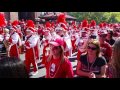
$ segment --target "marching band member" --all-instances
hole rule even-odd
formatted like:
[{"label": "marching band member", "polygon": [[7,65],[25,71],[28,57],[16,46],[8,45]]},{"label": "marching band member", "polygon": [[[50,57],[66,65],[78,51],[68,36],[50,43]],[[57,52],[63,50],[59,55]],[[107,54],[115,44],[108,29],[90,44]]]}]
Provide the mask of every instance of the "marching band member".
[{"label": "marching band member", "polygon": [[96,21],[95,20],[91,20],[90,27],[90,28],[95,29],[96,27]]},{"label": "marching band member", "polygon": [[77,56],[77,60],[81,59],[80,58],[80,55],[85,52],[86,52],[86,46],[89,40],[87,34],[88,33],[84,30],[81,31],[81,36],[77,37],[76,43],[75,41],[76,46],[79,46],[77,47],[78,51]]},{"label": "marching band member", "polygon": [[66,44],[65,50],[66,54],[65,52],[66,56],[70,56],[71,58],[72,54],[72,46],[71,37],[69,36],[67,31],[65,29],[64,33],[64,37],[63,38]]},{"label": "marching band member", "polygon": [[87,30],[90,30],[86,27],[88,27],[88,21],[87,20],[83,20],[81,23],[81,26],[80,37],[77,38],[76,43],[75,41],[76,46],[78,46],[77,60],[81,59],[80,58],[80,55],[86,51],[86,46],[89,40],[88,38],[89,36],[89,31]]},{"label": "marching band member", "polygon": [[4,32],[3,29],[4,31],[3,27],[6,26],[6,22],[4,14],[0,13],[0,35],[4,33]]},{"label": "marching band member", "polygon": [[17,20],[16,20],[12,22],[12,26],[15,30],[16,28],[16,30],[22,40],[23,38],[23,36],[20,25],[19,26],[20,22]]},{"label": "marching band member", "polygon": [[7,44],[4,43],[5,37],[6,39],[4,32],[5,34],[4,30],[5,28],[4,27],[6,26],[6,22],[5,17],[3,13],[0,13],[0,52],[6,52],[6,49],[5,45]]},{"label": "marching band member", "polygon": [[42,61],[42,65],[45,65],[46,60],[48,55],[49,55],[49,43],[51,40],[51,35],[49,30],[45,30],[44,32],[43,45],[43,54]]},{"label": "marching band member", "polygon": [[[18,34],[21,40],[23,40],[23,34],[21,30],[21,26],[19,24],[21,23],[17,20],[14,20],[12,23],[12,28],[14,28]],[[23,49],[21,45],[19,48],[20,55],[21,54],[23,53],[22,49]]]},{"label": "marching band member", "polygon": [[81,29],[84,29],[88,27],[88,21],[86,19],[82,21],[81,24]]},{"label": "marching band member", "polygon": [[43,33],[43,41],[42,39],[43,45],[43,55],[42,60],[41,64],[42,62],[41,67],[42,65],[45,66],[45,64],[47,57],[49,54],[49,43],[52,38],[50,32],[51,28],[51,24],[48,22],[46,22],[45,27]]},{"label": "marching band member", "polygon": [[69,31],[67,31],[68,29],[66,19],[65,14],[60,14],[57,19],[57,23],[58,23],[57,27],[61,29],[60,30],[59,34],[64,40],[64,51],[66,56],[69,57],[67,56],[72,56],[72,48],[71,39],[67,32]]},{"label": "marching band member", "polygon": [[71,37],[72,47],[72,53],[74,53],[76,48],[75,41],[76,43],[76,38],[73,34]]},{"label": "marching band member", "polygon": [[[76,33],[77,29],[77,27],[75,22],[72,22],[72,29],[70,34],[71,38],[72,48],[72,53],[74,53],[76,49],[76,43],[75,45],[76,39],[76,35],[77,31]],[[77,35],[77,36],[78,36],[79,35]]]},{"label": "marching band member", "polygon": [[35,47],[37,47],[39,38],[34,34],[35,30],[34,28],[33,21],[29,20],[28,23],[30,23],[28,26],[27,30],[26,28],[26,34],[25,41],[22,43],[24,44],[26,49],[25,56],[25,62],[28,73],[30,72],[30,66],[32,63],[33,67],[33,72],[34,70],[33,75],[36,75],[38,73],[38,69],[37,65],[36,60],[38,56],[37,57],[38,53],[38,49],[37,51],[38,48]]},{"label": "marching band member", "polygon": [[21,45],[21,40],[19,34],[18,34],[16,29],[12,28],[10,31],[10,37],[8,41],[9,43],[9,54],[7,54],[11,57],[16,57],[20,58],[20,52],[19,48]]}]

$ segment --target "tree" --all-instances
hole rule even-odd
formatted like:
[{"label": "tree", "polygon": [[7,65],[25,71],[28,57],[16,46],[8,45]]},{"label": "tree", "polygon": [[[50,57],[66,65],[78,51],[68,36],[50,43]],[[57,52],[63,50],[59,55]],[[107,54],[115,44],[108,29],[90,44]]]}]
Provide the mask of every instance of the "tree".
[{"label": "tree", "polygon": [[79,20],[77,21],[83,21],[81,20],[87,19],[89,22],[94,19],[98,25],[100,22],[114,23],[116,23],[120,22],[120,12],[69,12],[70,15],[75,17]]}]

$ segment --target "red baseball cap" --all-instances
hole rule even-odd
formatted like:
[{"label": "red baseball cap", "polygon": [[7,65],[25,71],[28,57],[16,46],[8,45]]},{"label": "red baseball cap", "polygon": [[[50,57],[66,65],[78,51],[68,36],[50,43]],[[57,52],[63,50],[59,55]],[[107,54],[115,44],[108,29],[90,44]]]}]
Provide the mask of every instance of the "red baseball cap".
[{"label": "red baseball cap", "polygon": [[53,42],[52,40],[49,44],[51,44],[55,46],[63,46],[64,42],[62,38],[58,37],[60,38],[56,38]]}]

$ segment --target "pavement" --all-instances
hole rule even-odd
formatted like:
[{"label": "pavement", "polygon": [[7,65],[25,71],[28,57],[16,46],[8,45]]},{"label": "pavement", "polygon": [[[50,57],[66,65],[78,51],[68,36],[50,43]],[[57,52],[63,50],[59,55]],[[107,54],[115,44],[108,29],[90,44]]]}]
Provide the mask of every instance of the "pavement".
[{"label": "pavement", "polygon": [[[46,70],[44,66],[42,66],[41,62],[41,58],[40,60],[37,60],[38,69],[38,73],[35,75],[30,75],[30,78],[45,78],[46,72]],[[77,53],[76,52],[71,56],[73,57],[69,57],[69,59],[72,65],[74,73],[74,77],[78,76],[75,74],[75,72],[77,63],[76,56]],[[21,54],[20,56],[21,60],[25,60],[25,58],[24,54]],[[42,58],[42,55],[43,51],[42,53],[43,47],[41,47],[40,50],[40,55]],[[31,73],[33,73],[33,68],[31,64],[30,74]]]}]

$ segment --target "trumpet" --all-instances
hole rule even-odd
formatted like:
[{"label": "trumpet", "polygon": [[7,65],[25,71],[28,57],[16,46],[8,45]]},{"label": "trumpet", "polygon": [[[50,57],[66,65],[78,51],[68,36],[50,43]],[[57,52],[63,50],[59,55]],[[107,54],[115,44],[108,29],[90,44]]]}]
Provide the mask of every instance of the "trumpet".
[{"label": "trumpet", "polygon": [[8,53],[9,50],[10,42],[9,42],[6,40],[4,40],[3,43],[6,49],[6,53],[8,57],[9,55],[9,51]]}]

